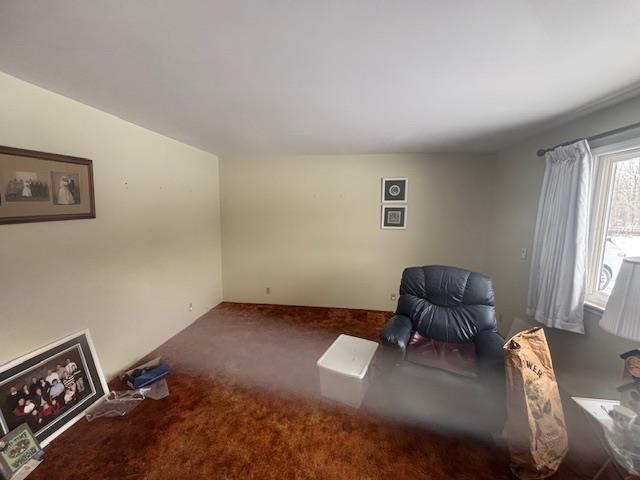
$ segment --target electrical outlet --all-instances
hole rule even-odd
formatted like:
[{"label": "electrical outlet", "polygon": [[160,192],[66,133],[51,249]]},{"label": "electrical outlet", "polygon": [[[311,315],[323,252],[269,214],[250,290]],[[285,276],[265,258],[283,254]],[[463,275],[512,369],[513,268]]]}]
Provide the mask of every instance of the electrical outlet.
[{"label": "electrical outlet", "polygon": [[526,260],[528,251],[527,250],[526,246],[525,248],[521,248],[520,256],[521,260]]},{"label": "electrical outlet", "polygon": [[397,297],[395,293],[392,293],[390,296],[390,300],[392,301],[396,301]]},{"label": "electrical outlet", "polygon": [[265,292],[268,296],[271,292],[271,291],[270,287],[266,287]]},{"label": "electrical outlet", "polygon": [[189,311],[193,311],[193,304],[191,303],[189,303]]}]

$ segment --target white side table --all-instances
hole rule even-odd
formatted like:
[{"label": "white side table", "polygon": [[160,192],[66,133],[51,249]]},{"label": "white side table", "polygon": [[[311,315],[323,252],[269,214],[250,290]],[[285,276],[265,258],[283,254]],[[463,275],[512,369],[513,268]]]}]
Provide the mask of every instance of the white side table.
[{"label": "white side table", "polygon": [[613,421],[608,413],[615,406],[620,404],[620,401],[579,397],[571,397],[583,410],[590,425],[593,429],[608,457],[607,459],[593,477],[592,480],[597,480],[611,464],[612,465],[618,477],[623,480],[637,478],[633,472],[628,472],[626,467],[616,460],[616,455],[614,451],[614,446],[610,444],[610,440],[603,429],[607,428],[611,429],[613,425]]}]

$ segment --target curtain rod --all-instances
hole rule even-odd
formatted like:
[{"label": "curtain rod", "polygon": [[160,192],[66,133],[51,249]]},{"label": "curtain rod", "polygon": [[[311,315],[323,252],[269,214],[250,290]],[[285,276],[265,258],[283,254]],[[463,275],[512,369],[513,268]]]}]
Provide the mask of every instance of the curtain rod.
[{"label": "curtain rod", "polygon": [[[640,121],[635,123],[621,127],[588,137],[585,139],[589,142],[595,141],[604,138],[622,133],[631,130],[635,129],[640,128]],[[563,146],[569,145],[576,142],[584,139],[585,138],[581,138],[561,143],[550,148],[542,149],[537,150],[537,156],[540,157],[544,156],[547,152],[551,151],[558,147]]]}]

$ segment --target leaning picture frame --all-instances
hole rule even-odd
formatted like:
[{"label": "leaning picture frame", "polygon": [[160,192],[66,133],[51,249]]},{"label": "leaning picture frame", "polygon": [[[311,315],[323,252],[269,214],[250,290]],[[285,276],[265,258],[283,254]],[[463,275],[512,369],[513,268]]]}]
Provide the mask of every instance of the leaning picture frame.
[{"label": "leaning picture frame", "polygon": [[83,417],[84,411],[108,393],[108,387],[88,329],[68,336],[30,353],[22,356],[0,367],[0,434],[4,435],[23,424],[29,425],[36,438],[43,447]]},{"label": "leaning picture frame", "polygon": [[[43,451],[39,443],[28,425],[22,424],[21,426],[13,430],[3,437],[0,438],[0,478],[7,480],[13,478],[17,478],[18,473],[22,474],[38,465],[42,459]],[[27,475],[20,475],[21,478]]]},{"label": "leaning picture frame", "polygon": [[84,219],[96,218],[93,170],[93,162],[89,159],[4,146],[0,146],[0,225],[22,223]]}]

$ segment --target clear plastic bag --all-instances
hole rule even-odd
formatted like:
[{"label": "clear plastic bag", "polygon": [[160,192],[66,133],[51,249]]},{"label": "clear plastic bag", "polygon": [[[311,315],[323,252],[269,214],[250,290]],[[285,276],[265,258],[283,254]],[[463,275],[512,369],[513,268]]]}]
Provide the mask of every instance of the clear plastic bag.
[{"label": "clear plastic bag", "polygon": [[640,426],[635,424],[624,427],[614,424],[613,427],[604,429],[606,438],[615,459],[629,474],[640,475]]},{"label": "clear plastic bag", "polygon": [[146,387],[139,389],[144,394],[146,398],[150,398],[154,400],[158,400],[169,396],[169,390],[168,385],[166,379],[162,379],[151,384]]},{"label": "clear plastic bag", "polygon": [[118,417],[125,416],[136,408],[145,398],[143,391],[139,390],[131,390],[127,391],[112,391],[99,400],[85,412],[86,419],[90,422],[98,418],[107,417]]}]

